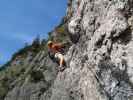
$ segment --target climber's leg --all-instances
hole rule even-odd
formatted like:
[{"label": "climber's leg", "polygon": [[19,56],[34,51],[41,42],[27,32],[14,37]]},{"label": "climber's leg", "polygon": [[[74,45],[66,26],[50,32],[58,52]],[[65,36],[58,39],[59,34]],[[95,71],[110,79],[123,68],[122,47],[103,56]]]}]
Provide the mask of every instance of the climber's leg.
[{"label": "climber's leg", "polygon": [[61,53],[57,53],[54,55],[56,56],[54,57],[59,59],[59,62],[60,66],[59,67],[61,72],[62,70],[63,72],[65,63],[64,57]]},{"label": "climber's leg", "polygon": [[60,66],[61,68],[64,64],[64,57],[62,56],[60,56]]}]

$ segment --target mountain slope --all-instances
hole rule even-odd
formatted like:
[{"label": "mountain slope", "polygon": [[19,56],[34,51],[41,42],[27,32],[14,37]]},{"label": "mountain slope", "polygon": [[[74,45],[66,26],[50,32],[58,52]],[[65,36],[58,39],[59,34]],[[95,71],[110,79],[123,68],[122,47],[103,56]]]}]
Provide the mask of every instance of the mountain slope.
[{"label": "mountain slope", "polygon": [[[67,63],[67,68],[62,72],[57,72],[58,65],[49,59],[49,58],[46,54],[44,49],[39,49],[32,58],[32,59],[28,61],[28,55],[22,59],[18,59],[23,62],[22,68],[24,67],[24,71],[21,72],[21,75],[16,74],[16,79],[14,76],[8,79],[6,78],[0,78],[4,83],[0,83],[6,86],[6,82],[10,83],[7,89],[6,88],[2,89],[7,91],[4,94],[0,99],[3,100],[133,100],[133,73],[132,69],[133,61],[133,43],[132,39],[133,31],[133,0],[69,0],[68,3],[67,14],[64,19],[63,27],[67,27],[63,33],[65,33],[67,37],[66,41],[72,42],[71,45],[64,56]],[[48,39],[64,41],[57,38],[62,36],[60,36],[55,33],[62,33],[62,27],[61,29],[57,27],[49,36],[53,36]],[[2,70],[6,74],[5,70],[14,70],[13,60],[10,66]],[[20,64],[16,65],[20,67]]]}]

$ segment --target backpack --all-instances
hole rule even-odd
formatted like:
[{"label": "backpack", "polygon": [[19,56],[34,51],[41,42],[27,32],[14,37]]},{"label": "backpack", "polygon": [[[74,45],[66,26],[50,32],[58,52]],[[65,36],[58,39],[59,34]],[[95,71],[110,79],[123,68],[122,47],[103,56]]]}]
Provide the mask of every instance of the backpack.
[{"label": "backpack", "polygon": [[55,58],[55,53],[50,50],[48,50],[48,55],[51,60],[56,63],[59,64],[59,59]]}]

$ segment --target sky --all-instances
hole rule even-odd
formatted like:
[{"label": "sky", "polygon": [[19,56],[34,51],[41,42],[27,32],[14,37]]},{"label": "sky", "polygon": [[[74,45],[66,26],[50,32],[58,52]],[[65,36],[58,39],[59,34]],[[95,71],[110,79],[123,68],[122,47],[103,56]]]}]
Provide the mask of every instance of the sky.
[{"label": "sky", "polygon": [[11,58],[12,54],[13,54],[25,45],[26,42],[31,43],[34,38],[38,35],[45,38],[47,37],[47,33],[53,29],[56,25],[58,25],[64,15],[65,15],[66,11],[67,0],[0,0],[0,65],[4,64],[5,63]]}]

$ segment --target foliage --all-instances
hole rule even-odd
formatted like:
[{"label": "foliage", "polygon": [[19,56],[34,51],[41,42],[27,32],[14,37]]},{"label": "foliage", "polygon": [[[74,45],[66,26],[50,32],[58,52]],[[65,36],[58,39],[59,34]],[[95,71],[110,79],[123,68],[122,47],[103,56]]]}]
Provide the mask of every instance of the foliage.
[{"label": "foliage", "polygon": [[33,82],[37,82],[41,80],[44,80],[44,76],[42,72],[38,70],[32,70],[30,73],[31,81]]},{"label": "foliage", "polygon": [[70,42],[69,37],[69,32],[68,32],[65,24],[60,24],[60,25],[56,27],[54,32],[56,33],[56,36],[52,37],[50,36],[48,37],[52,38],[52,40],[59,42]]},{"label": "foliage", "polygon": [[37,36],[36,37],[33,41],[31,46],[35,47],[36,48],[40,46],[40,36],[39,35]]}]

